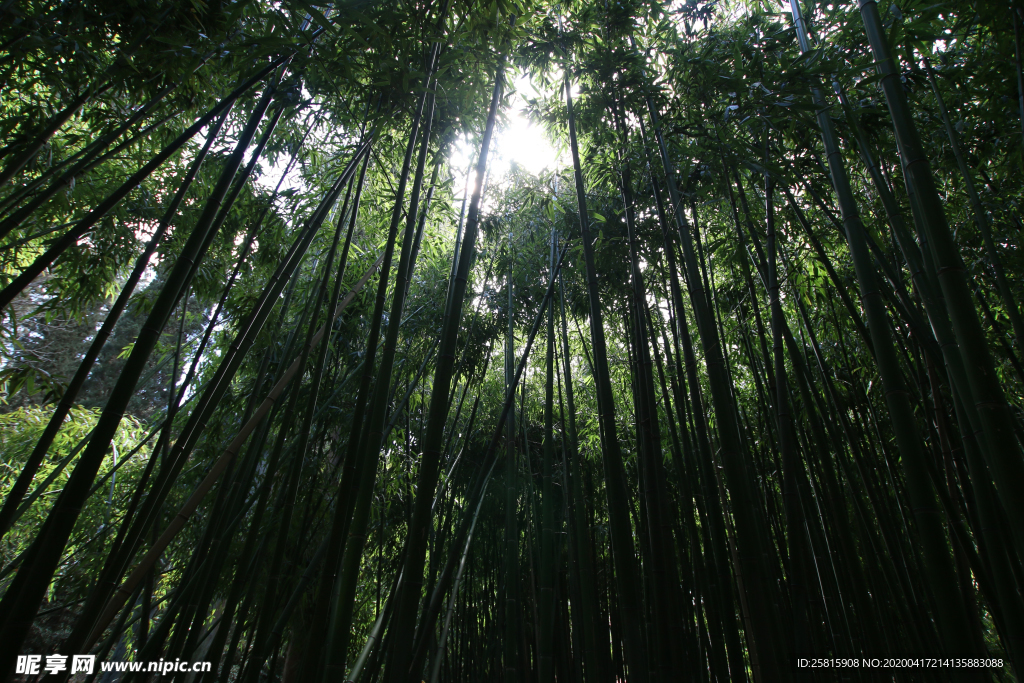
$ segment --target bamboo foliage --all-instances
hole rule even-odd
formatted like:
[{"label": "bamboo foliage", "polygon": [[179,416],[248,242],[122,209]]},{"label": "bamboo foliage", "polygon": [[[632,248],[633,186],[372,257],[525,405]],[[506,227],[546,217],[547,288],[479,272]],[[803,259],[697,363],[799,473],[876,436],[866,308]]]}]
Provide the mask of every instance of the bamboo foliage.
[{"label": "bamboo foliage", "polygon": [[[1019,168],[1024,151],[1019,4],[918,3],[615,2],[201,3],[122,7],[28,1],[0,6],[0,492],[0,656],[4,680],[28,680],[26,654],[93,653],[102,661],[210,662],[210,670],[174,674],[191,682],[566,681],[1017,680],[1024,655],[1022,353]],[[505,123],[527,116],[558,154],[535,173]],[[885,658],[934,657],[937,668],[868,666]],[[815,657],[861,665],[812,669],[797,662]],[[123,682],[153,679],[143,669],[117,674]]]}]

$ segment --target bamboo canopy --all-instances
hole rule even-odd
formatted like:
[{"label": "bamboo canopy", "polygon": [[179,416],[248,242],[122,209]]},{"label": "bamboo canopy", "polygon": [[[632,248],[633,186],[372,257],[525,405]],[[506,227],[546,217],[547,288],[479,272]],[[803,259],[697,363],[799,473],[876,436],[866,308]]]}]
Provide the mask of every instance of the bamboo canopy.
[{"label": "bamboo canopy", "polygon": [[[829,681],[1020,681],[1024,664],[1024,189],[1024,4],[906,0],[836,4],[793,0],[439,1],[157,0],[134,2],[7,0],[0,16],[0,680],[148,681],[168,674],[185,683],[613,683]],[[545,164],[524,163],[537,139],[549,147]],[[72,669],[73,654],[96,656],[94,671]]]}]

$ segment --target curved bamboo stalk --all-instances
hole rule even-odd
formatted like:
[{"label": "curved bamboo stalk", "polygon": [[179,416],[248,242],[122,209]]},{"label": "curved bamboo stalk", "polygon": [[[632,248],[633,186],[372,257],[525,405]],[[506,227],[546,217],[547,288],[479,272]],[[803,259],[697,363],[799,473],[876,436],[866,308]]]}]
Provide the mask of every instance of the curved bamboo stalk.
[{"label": "curved bamboo stalk", "polygon": [[287,61],[288,57],[282,57],[266,67],[233,91],[144,165],[102,202],[93,209],[70,230],[53,243],[44,253],[37,258],[0,292],[0,310],[7,308],[11,301],[29,285],[65,251],[87,233],[125,197],[217,116],[223,113],[242,95]]},{"label": "curved bamboo stalk", "polygon": [[33,478],[72,407],[94,364],[128,302],[149,263],[150,258],[162,240],[170,223],[227,116],[230,111],[230,106],[211,128],[205,144],[189,169],[153,235],[140,256],[103,323],[90,345],[43,432],[9,492],[0,513],[0,538],[7,533],[14,521],[14,512],[31,483]]},{"label": "curved bamboo stalk", "polygon": [[36,540],[31,546],[24,565],[0,605],[7,616],[2,629],[4,647],[0,651],[0,668],[15,657],[52,574],[56,567],[92,482],[118,426],[140,376],[159,337],[186,284],[187,279],[195,264],[202,259],[216,214],[242,160],[242,156],[256,133],[257,127],[270,103],[272,90],[268,89],[253,112],[211,197],[184,247],[146,321],[96,426],[92,440],[83,453]]},{"label": "curved bamboo stalk", "polygon": [[[242,427],[210,469],[207,475],[175,516],[172,521],[111,599],[97,621],[85,644],[87,649],[99,638],[107,624],[120,609],[130,594],[192,515],[214,484],[248,438],[297,374],[302,365],[300,356],[291,364],[247,423]],[[310,339],[308,349],[316,348],[329,327],[367,282],[383,261],[383,255],[370,267],[339,304],[328,321],[317,330]]]}]

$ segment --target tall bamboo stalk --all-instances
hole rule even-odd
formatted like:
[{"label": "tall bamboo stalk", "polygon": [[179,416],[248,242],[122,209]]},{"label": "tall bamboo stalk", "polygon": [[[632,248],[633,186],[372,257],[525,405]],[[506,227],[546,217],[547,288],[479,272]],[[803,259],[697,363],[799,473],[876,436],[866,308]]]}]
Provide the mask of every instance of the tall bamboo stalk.
[{"label": "tall bamboo stalk", "polygon": [[[886,401],[898,447],[917,526],[919,540],[924,554],[926,575],[934,598],[932,604],[944,645],[952,652],[971,643],[964,605],[958,591],[935,491],[927,473],[920,433],[891,335],[889,320],[879,293],[874,263],[868,251],[866,231],[861,221],[828,113],[819,91],[815,88],[812,93],[819,108],[818,118],[834,187],[840,206],[846,236],[857,277],[873,343],[876,363],[885,389]],[[802,52],[810,48],[798,3],[791,2]]]},{"label": "tall bamboo stalk", "polygon": [[[395,283],[393,303],[371,406],[366,425],[362,428],[356,451],[350,451],[349,457],[354,459],[350,488],[343,490],[354,499],[343,502],[351,507],[348,537],[342,557],[342,574],[334,587],[326,645],[326,665],[321,676],[343,675],[356,586],[372,497],[373,484],[376,479],[379,454],[383,437],[382,432],[398,334],[398,327],[404,305],[411,249],[415,231],[416,209],[433,117],[434,100],[428,88],[422,95],[411,128],[385,248],[384,267],[378,285],[375,309],[382,312],[388,289],[388,273],[401,218],[405,192],[422,116],[426,116],[420,157],[416,172],[405,234],[402,243]],[[379,313],[371,326],[371,339],[375,340],[379,333],[380,317]],[[431,54],[431,65],[436,60],[437,48],[436,44]],[[426,85],[430,85],[429,70]]]},{"label": "tall bamboo stalk", "polygon": [[431,505],[439,474],[442,447],[449,406],[447,401],[453,374],[457,339],[472,261],[475,257],[475,248],[480,220],[480,203],[489,150],[504,86],[504,57],[500,57],[477,164],[474,188],[471,198],[456,272],[441,328],[441,335],[423,438],[416,497],[410,525],[403,573],[412,578],[401,592],[396,607],[392,646],[385,671],[385,681],[397,681],[407,677],[416,608],[419,604]]},{"label": "tall bamboo stalk", "polygon": [[587,200],[581,165],[571,90],[570,69],[566,68],[564,77],[569,136],[583,246],[590,321],[594,377],[597,390],[599,419],[601,427],[606,491],[608,502],[619,612],[624,623],[626,656],[631,679],[644,683],[649,679],[646,644],[641,635],[640,625],[642,605],[639,592],[639,579],[630,518],[626,479],[615,421],[615,408],[608,366],[603,314],[600,300]]},{"label": "tall bamboo stalk", "polygon": [[766,547],[760,512],[756,508],[748,467],[744,462],[738,422],[732,396],[731,381],[721,345],[720,335],[712,314],[709,299],[702,281],[689,227],[674,179],[674,168],[665,144],[656,110],[648,96],[648,110],[661,155],[684,257],[686,280],[703,350],[717,423],[722,462],[727,474],[736,522],[739,554],[744,584],[742,591],[748,611],[752,631],[748,646],[757,648],[754,676],[756,681],[788,678],[788,670],[781,660],[782,650],[778,641],[779,635],[772,625],[779,622],[778,596],[766,586],[772,573],[767,566],[770,552]]},{"label": "tall bamboo stalk", "polygon": [[942,202],[938,194],[928,159],[924,154],[907,99],[899,80],[899,71],[892,57],[876,4],[873,0],[859,0],[860,13],[876,64],[898,143],[906,181],[918,199],[911,204],[920,215],[921,238],[927,241],[926,255],[932,260],[964,363],[971,392],[969,399],[975,403],[990,450],[990,462],[999,496],[1011,520],[1011,527],[1018,555],[1024,555],[1024,471],[1024,460],[1013,428],[1014,420],[996,374],[993,360],[972,299],[966,268],[947,224]]}]

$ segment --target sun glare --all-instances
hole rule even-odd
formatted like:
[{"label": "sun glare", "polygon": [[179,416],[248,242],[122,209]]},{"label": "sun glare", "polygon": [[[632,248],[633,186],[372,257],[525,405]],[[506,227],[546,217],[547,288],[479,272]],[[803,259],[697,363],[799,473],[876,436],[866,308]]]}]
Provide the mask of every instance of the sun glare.
[{"label": "sun glare", "polygon": [[[568,153],[564,146],[552,141],[541,126],[531,121],[523,111],[528,99],[535,99],[541,96],[528,76],[519,73],[512,82],[512,95],[504,111],[504,123],[498,127],[492,140],[488,157],[486,184],[492,187],[495,183],[502,184],[510,172],[514,163],[531,174],[538,175],[545,171],[552,171],[568,163]],[[466,183],[466,173],[471,171],[470,165],[477,162],[479,151],[479,142],[462,139],[454,147],[451,153],[450,162],[455,178],[455,185],[460,193],[465,186],[472,192],[472,185]]]},{"label": "sun glare", "polygon": [[546,170],[552,170],[564,163],[563,152],[557,144],[550,140],[542,127],[534,123],[522,112],[528,99],[538,99],[540,95],[529,77],[521,74],[513,82],[514,93],[507,111],[507,125],[498,133],[495,149],[497,162],[492,172],[501,176],[507,173],[513,161],[532,174],[538,174]]},{"label": "sun glare", "polygon": [[[523,111],[529,99],[540,99],[542,95],[536,88],[528,75],[516,74],[511,83],[511,94],[492,140],[488,157],[486,185],[502,184],[512,169],[513,163],[533,175],[554,170],[569,163],[569,156],[564,144],[553,142],[541,126],[531,121]],[[479,137],[471,140],[463,138],[453,146],[449,160],[452,170],[457,201],[461,199],[464,188],[472,193],[472,183],[466,183],[466,173],[472,173],[471,163],[475,167],[479,153]],[[261,160],[256,182],[266,190],[305,189],[305,183],[294,165],[285,175],[288,159],[282,156],[273,163]]]}]

